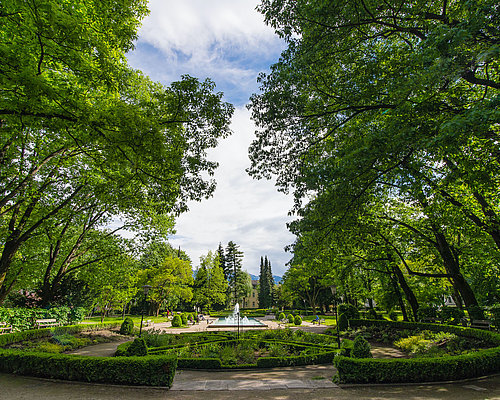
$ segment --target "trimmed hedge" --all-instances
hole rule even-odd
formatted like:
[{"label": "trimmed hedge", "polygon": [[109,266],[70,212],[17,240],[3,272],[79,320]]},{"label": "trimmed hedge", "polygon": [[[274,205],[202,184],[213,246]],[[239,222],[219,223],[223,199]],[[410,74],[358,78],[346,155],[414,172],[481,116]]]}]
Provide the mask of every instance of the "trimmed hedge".
[{"label": "trimmed hedge", "polygon": [[89,332],[110,329],[116,329],[120,328],[120,323],[105,323],[101,324],[90,324],[72,325],[50,328],[46,328],[16,332],[9,334],[0,335],[0,347],[13,343],[42,338],[55,335],[68,334],[74,334],[82,332]]},{"label": "trimmed hedge", "polygon": [[483,340],[496,347],[458,356],[448,356],[436,358],[404,359],[355,359],[341,356],[334,358],[334,364],[338,370],[339,382],[344,383],[389,383],[446,381],[478,377],[488,374],[500,372],[500,335],[489,331],[446,325],[422,323],[398,322],[393,322],[385,320],[350,320],[351,327],[364,326],[380,326],[411,330],[418,329],[454,333],[458,335]]},{"label": "trimmed hedge", "polygon": [[55,379],[72,380],[87,382],[155,386],[171,386],[176,371],[177,361],[175,355],[156,357],[149,356],[143,357],[95,357],[29,352],[17,350],[1,350],[0,355],[0,368],[1,372]]},{"label": "trimmed hedge", "polygon": [[[135,385],[162,386],[171,386],[176,371],[177,359],[175,355],[135,357],[92,357],[73,355],[36,352],[29,352],[20,350],[0,349],[0,372],[56,379],[73,380],[89,382]],[[13,343],[67,333],[71,334],[108,329],[116,329],[120,328],[120,323],[107,323],[103,324],[88,324],[31,330],[2,335],[0,337],[0,347]],[[129,346],[133,342],[126,342]]]}]

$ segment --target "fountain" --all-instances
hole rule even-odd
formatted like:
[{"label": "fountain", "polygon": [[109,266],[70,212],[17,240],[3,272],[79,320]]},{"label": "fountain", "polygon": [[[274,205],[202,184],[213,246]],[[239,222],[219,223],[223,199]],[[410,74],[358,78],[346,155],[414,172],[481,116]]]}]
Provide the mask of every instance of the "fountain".
[{"label": "fountain", "polygon": [[239,327],[237,326],[246,327],[254,327],[258,328],[263,327],[267,327],[267,325],[261,322],[254,318],[249,318],[245,316],[241,319],[239,309],[239,305],[240,304],[236,303],[233,310],[232,314],[224,318],[219,318],[213,323],[208,326],[209,328],[211,327],[215,328],[220,327]]}]

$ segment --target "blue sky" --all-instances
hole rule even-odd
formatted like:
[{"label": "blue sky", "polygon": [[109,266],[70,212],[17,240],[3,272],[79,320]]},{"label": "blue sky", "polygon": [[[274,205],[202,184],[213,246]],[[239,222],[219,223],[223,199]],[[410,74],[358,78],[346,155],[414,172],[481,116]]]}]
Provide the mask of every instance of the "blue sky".
[{"label": "blue sky", "polygon": [[273,182],[252,180],[244,170],[249,166],[248,147],[252,140],[255,128],[245,107],[251,94],[257,92],[258,86],[256,80],[259,73],[268,71],[270,65],[278,60],[284,44],[263,21],[263,16],[256,11],[258,0],[150,0],[149,5],[151,13],[143,22],[135,50],[128,55],[130,66],[141,70],[155,80],[168,85],[185,73],[203,80],[208,77],[216,83],[218,91],[224,92],[224,100],[233,104],[236,108],[231,127],[233,135],[220,143],[218,147],[209,153],[209,158],[221,164],[216,174],[217,190],[212,198],[199,203],[190,203],[190,211],[179,217],[176,224],[176,234],[169,239],[171,243],[184,249],[190,255],[194,266],[198,265],[200,255],[216,249],[220,241],[225,246],[230,239],[239,245],[245,256],[243,266],[249,273],[258,274],[261,255],[266,255],[271,260],[274,274],[282,275],[286,268],[285,263],[292,257],[282,249],[294,239],[288,231],[285,223],[291,219],[287,214],[292,206],[292,199],[276,191]]}]

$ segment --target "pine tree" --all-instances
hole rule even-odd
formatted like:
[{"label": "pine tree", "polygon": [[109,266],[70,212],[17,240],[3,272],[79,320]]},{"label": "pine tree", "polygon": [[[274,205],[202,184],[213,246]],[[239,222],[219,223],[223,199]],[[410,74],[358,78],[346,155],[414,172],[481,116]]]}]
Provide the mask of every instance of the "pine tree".
[{"label": "pine tree", "polygon": [[266,276],[268,289],[268,293],[267,306],[268,308],[273,306],[273,299],[274,279],[272,273],[271,261],[268,261],[268,265],[266,269]]},{"label": "pine tree", "polygon": [[229,281],[229,272],[226,266],[226,259],[224,251],[224,249],[221,243],[219,243],[219,248],[218,246],[217,252],[219,259],[219,265],[222,269],[224,273],[224,276],[227,281]]},{"label": "pine tree", "polygon": [[244,296],[244,291],[246,294],[246,288],[244,288],[246,283],[244,277],[242,273],[242,266],[243,252],[239,251],[239,246],[234,243],[235,242],[230,241],[226,248],[225,260],[225,264],[226,270],[228,274],[229,291],[229,295],[232,299],[234,303],[238,302],[240,297]]},{"label": "pine tree", "polygon": [[260,308],[267,308],[268,306],[268,300],[267,295],[269,291],[268,284],[267,284],[265,264],[262,256],[261,259],[260,265],[259,284],[259,291],[258,295],[259,305]]}]

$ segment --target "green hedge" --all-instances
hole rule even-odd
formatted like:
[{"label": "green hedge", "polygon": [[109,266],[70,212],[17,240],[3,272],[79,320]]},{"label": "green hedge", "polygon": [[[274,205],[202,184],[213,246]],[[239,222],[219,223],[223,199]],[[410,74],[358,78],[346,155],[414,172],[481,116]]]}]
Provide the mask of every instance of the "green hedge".
[{"label": "green hedge", "polygon": [[0,322],[6,322],[13,327],[14,331],[31,329],[35,327],[34,324],[36,319],[45,319],[54,318],[63,325],[71,323],[79,322],[84,318],[86,311],[85,309],[80,307],[72,308],[65,306],[60,307],[54,307],[49,309],[31,308],[8,308],[0,307]]},{"label": "green hedge", "polygon": [[[48,378],[103,383],[157,386],[171,386],[176,371],[177,359],[175,355],[135,357],[89,357],[73,355],[36,352],[29,352],[20,350],[0,349],[0,372]],[[0,336],[0,347],[13,343],[67,333],[71,334],[108,329],[116,329],[120,328],[120,323],[107,323],[103,324],[89,324],[40,329],[17,332]]]},{"label": "green hedge", "polygon": [[1,372],[55,379],[73,380],[87,382],[155,386],[171,386],[176,370],[177,360],[175,356],[147,357],[95,357],[29,352],[17,350],[0,350],[0,368]]},{"label": "green hedge", "polygon": [[15,332],[10,334],[0,335],[0,347],[2,347],[12,343],[22,342],[22,341],[38,339],[54,335],[68,334],[72,334],[110,329],[116,329],[120,328],[120,323],[104,323],[102,324],[91,324],[71,325],[59,327],[38,329]]},{"label": "green hedge", "polygon": [[467,337],[483,340],[497,347],[459,356],[448,356],[436,358],[406,359],[355,359],[341,356],[334,358],[334,364],[338,370],[339,382],[344,383],[391,383],[414,382],[427,382],[456,380],[483,376],[487,374],[498,373],[500,369],[500,335],[493,332],[447,325],[420,323],[382,321],[377,320],[350,320],[350,327],[365,326],[380,326],[412,330],[416,329],[448,332]]},{"label": "green hedge", "polygon": [[220,359],[214,358],[178,358],[178,362],[177,367],[181,369],[221,369],[222,367]]}]

